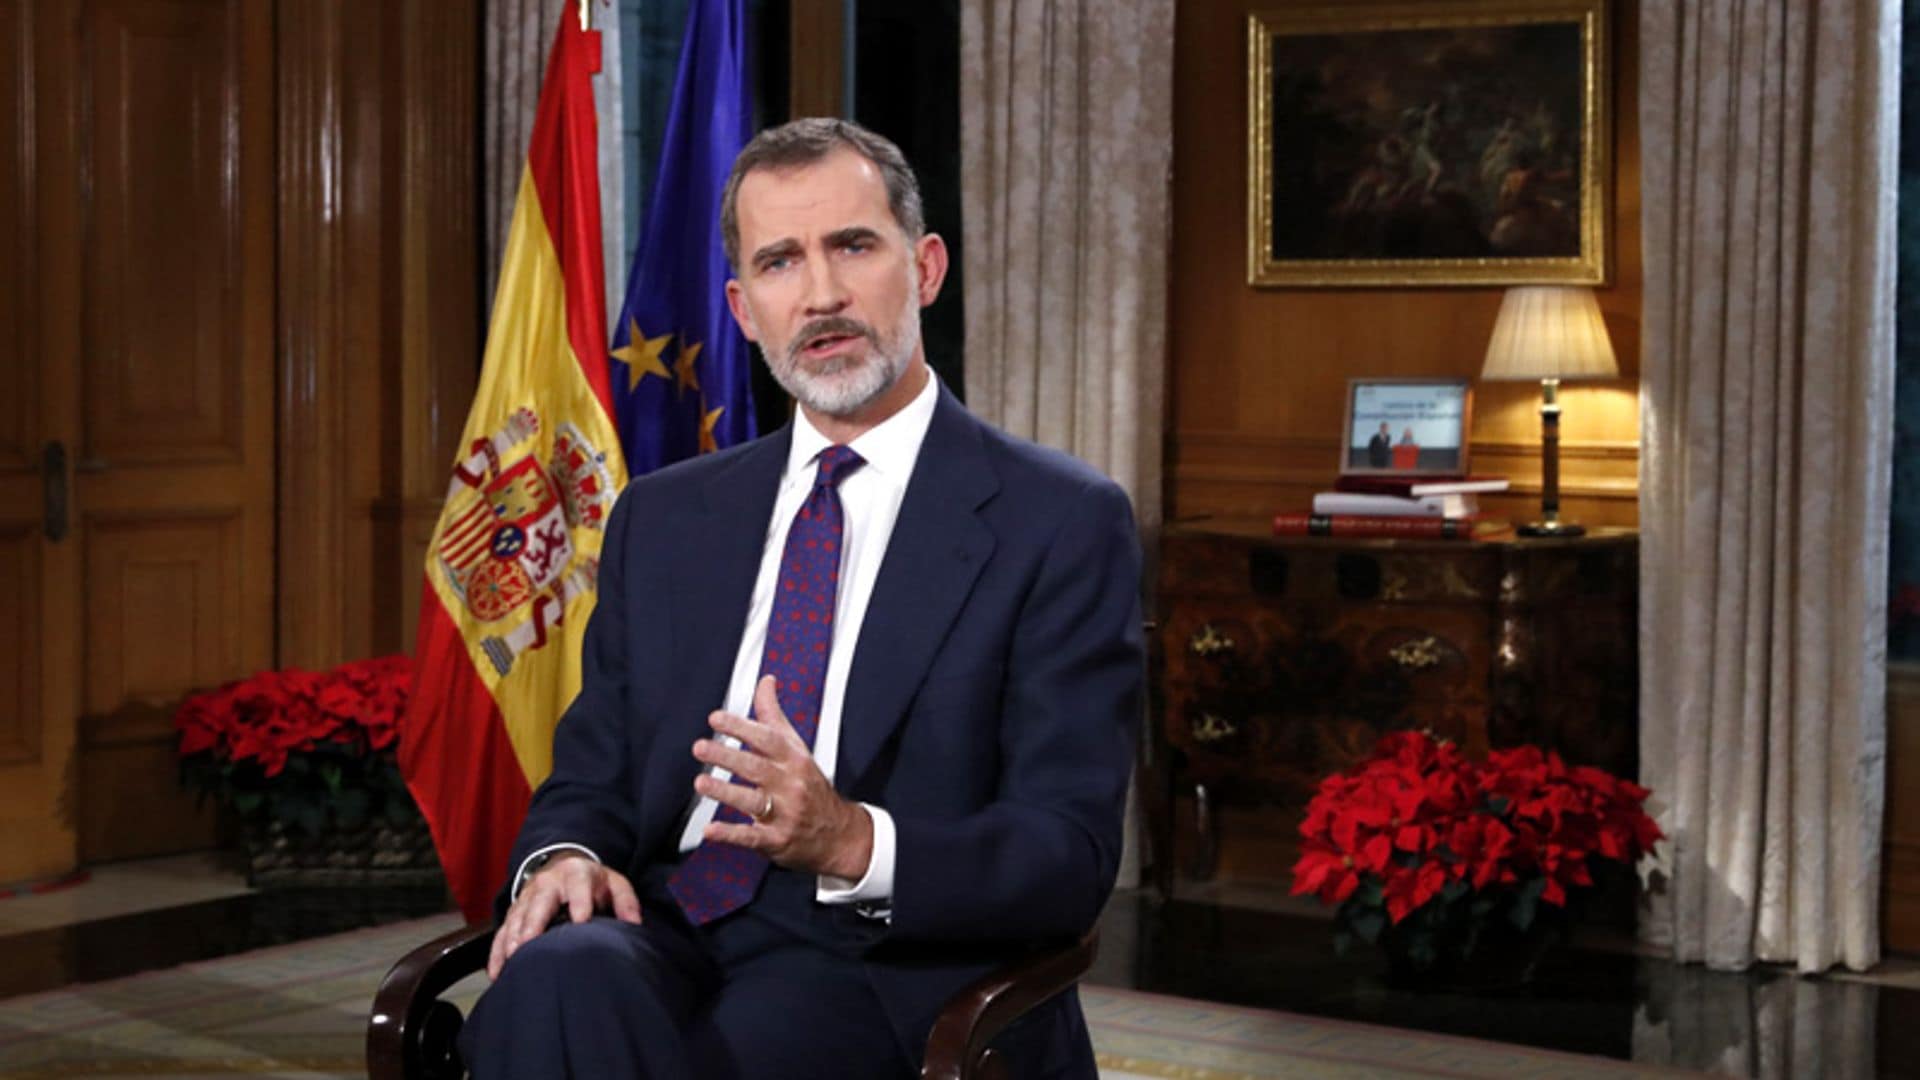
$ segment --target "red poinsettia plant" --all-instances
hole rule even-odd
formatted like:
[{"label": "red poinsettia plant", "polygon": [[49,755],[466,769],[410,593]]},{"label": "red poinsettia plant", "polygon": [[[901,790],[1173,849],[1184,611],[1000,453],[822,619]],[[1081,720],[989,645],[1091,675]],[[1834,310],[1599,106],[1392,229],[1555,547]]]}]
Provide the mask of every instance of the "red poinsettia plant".
[{"label": "red poinsettia plant", "polygon": [[1484,762],[1470,759],[1452,743],[1415,730],[1383,736],[1370,757],[1352,769],[1323,779],[1300,827],[1304,850],[1294,867],[1294,895],[1311,894],[1337,909],[1341,948],[1356,940],[1382,945],[1417,970],[1472,954],[1487,929],[1501,924],[1524,935],[1541,925],[1543,911],[1564,911],[1572,895],[1595,885],[1595,872],[1605,867],[1628,871],[1663,835],[1643,808],[1648,790],[1597,768],[1567,765],[1557,754],[1529,746],[1491,751]]},{"label": "red poinsettia plant", "polygon": [[245,824],[281,823],[283,827],[316,836],[330,822],[351,828],[373,819],[400,822],[417,813],[398,771],[394,747],[412,683],[412,663],[404,654],[350,662],[323,673],[292,669],[265,672],[185,698],[175,714],[183,781],[235,810]]}]

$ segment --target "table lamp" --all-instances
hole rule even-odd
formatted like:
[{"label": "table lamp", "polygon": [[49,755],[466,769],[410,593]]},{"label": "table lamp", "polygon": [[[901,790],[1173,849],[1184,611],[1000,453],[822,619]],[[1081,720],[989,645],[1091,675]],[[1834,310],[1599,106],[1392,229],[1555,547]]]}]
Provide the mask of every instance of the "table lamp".
[{"label": "table lamp", "polygon": [[1563,379],[1604,378],[1617,376],[1616,359],[1593,290],[1584,287],[1528,286],[1507,289],[1490,340],[1481,378],[1490,381],[1540,380],[1542,388],[1542,519],[1516,527],[1521,536],[1583,536],[1585,528],[1559,519],[1558,462],[1559,423],[1558,384]]}]

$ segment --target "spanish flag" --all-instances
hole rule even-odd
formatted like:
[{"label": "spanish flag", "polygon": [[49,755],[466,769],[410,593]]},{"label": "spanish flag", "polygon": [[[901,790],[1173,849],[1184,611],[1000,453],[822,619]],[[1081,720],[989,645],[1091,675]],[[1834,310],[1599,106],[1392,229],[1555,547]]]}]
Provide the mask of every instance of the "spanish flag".
[{"label": "spanish flag", "polygon": [[600,67],[599,33],[582,28],[570,5],[550,54],[495,298],[482,371],[445,502],[427,553],[416,657],[416,682],[401,737],[401,771],[431,827],[451,891],[470,921],[486,919],[532,790],[550,773],[553,727],[579,689],[582,639],[593,604],[605,521],[627,476],[614,423],[606,363],[608,352],[592,76]]}]

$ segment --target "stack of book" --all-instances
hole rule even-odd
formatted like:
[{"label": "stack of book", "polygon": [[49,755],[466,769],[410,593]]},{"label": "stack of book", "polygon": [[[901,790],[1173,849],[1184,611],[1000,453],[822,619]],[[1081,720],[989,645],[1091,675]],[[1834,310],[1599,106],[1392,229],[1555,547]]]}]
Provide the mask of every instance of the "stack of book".
[{"label": "stack of book", "polygon": [[1507,490],[1510,481],[1500,476],[1407,477],[1372,475],[1340,476],[1334,491],[1316,494],[1311,512],[1285,512],[1275,516],[1272,531],[1277,535],[1371,537],[1464,538],[1484,536],[1505,526],[1481,517],[1477,494]]}]

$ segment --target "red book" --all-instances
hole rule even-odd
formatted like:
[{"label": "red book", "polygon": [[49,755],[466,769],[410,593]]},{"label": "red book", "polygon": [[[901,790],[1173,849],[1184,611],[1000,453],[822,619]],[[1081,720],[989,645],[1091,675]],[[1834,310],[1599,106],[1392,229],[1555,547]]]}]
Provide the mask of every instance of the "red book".
[{"label": "red book", "polygon": [[1383,537],[1467,539],[1475,535],[1476,519],[1420,516],[1372,516],[1339,514],[1327,515],[1304,512],[1285,512],[1276,515],[1272,522],[1273,533],[1279,536]]},{"label": "red book", "polygon": [[1456,476],[1404,476],[1357,474],[1339,476],[1336,481],[1336,490],[1343,492],[1393,495],[1409,498],[1438,495],[1505,491],[1509,486],[1508,478],[1488,475]]}]

